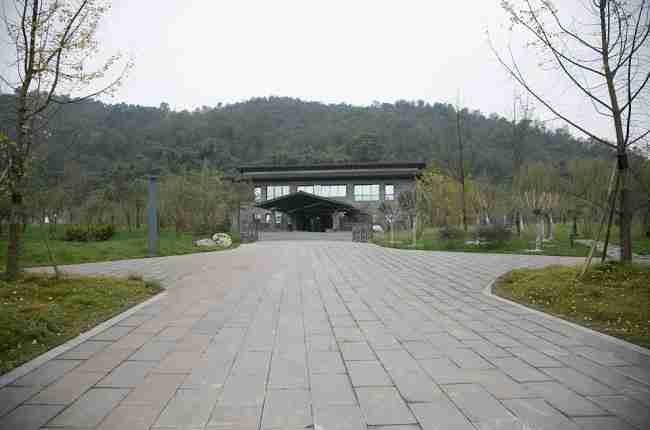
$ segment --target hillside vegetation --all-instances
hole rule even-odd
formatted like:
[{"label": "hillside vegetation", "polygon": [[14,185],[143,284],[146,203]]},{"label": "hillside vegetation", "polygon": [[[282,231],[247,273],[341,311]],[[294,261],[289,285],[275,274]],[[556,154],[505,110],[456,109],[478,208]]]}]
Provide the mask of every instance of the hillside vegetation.
[{"label": "hillside vegetation", "polygon": [[[36,135],[37,156],[46,162],[38,165],[54,183],[67,170],[101,181],[118,165],[127,165],[139,171],[153,168],[172,173],[205,166],[227,172],[241,164],[264,163],[290,164],[321,161],[434,160],[441,165],[452,164],[456,158],[457,133],[455,108],[448,104],[400,101],[361,107],[343,104],[331,105],[280,97],[252,99],[241,103],[174,112],[164,102],[158,108],[121,104],[111,105],[96,101],[64,105],[47,127],[47,136]],[[462,115],[462,135],[465,142],[466,162],[471,176],[487,176],[499,182],[512,178],[513,140],[513,123],[506,118],[463,110]],[[548,130],[541,123],[519,121],[517,127],[524,127],[526,138],[519,150],[523,163],[533,161],[557,161],[602,156],[602,149],[576,139],[565,130]],[[13,96],[3,95],[2,99],[2,126],[9,135],[14,101]]]}]

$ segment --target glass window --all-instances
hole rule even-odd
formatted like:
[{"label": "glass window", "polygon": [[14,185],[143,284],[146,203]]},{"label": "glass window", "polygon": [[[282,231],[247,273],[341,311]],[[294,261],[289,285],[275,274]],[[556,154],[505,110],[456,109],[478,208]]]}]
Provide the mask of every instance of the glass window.
[{"label": "glass window", "polygon": [[289,194],[289,186],[287,185],[283,185],[279,186],[267,186],[267,200],[269,200],[281,197]]},{"label": "glass window", "polygon": [[323,197],[346,197],[347,193],[347,185],[305,185],[303,186],[298,186],[297,190]]},{"label": "glass window", "polygon": [[276,224],[281,224],[282,222],[282,214],[276,212],[275,215],[275,220]]},{"label": "glass window", "polygon": [[373,185],[354,185],[354,197],[356,201],[379,201],[379,187],[378,183]]},{"label": "glass window", "polygon": [[347,185],[317,185],[313,188],[315,189],[315,194],[322,197],[346,197],[347,193]]},{"label": "glass window", "polygon": [[261,187],[255,187],[254,192],[254,194],[255,202],[259,202],[262,201],[262,191]]},{"label": "glass window", "polygon": [[385,200],[394,200],[395,198],[394,189],[394,185],[385,185]]}]

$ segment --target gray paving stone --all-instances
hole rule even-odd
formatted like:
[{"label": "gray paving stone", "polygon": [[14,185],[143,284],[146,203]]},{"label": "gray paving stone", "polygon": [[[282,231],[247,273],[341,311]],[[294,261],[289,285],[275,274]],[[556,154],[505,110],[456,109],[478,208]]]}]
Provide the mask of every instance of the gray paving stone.
[{"label": "gray paving stone", "polygon": [[444,356],[440,350],[436,349],[428,342],[404,342],[403,346],[414,358],[419,359],[434,358],[438,358]]},{"label": "gray paving stone", "polygon": [[405,350],[377,350],[377,354],[384,367],[388,370],[389,374],[393,370],[417,372],[421,370],[420,366],[416,360]]},{"label": "gray paving stone", "polygon": [[514,357],[512,358],[494,358],[490,360],[500,369],[514,379],[519,382],[545,381],[553,379],[519,359]]},{"label": "gray paving stone", "polygon": [[351,361],[346,363],[353,386],[357,387],[366,386],[389,386],[393,384],[391,380],[379,361]]},{"label": "gray paving stone", "polygon": [[508,351],[493,344],[487,341],[483,340],[465,340],[461,342],[475,351],[485,358],[494,358],[511,357],[512,355]]},{"label": "gray paving stone", "polygon": [[87,390],[97,383],[100,379],[104,377],[104,373],[79,372],[74,370],[69,372],[52,384],[47,387],[29,400],[28,403],[41,404],[57,404],[68,405],[78,398]]},{"label": "gray paving stone", "polygon": [[[102,421],[101,430],[144,427],[158,408],[181,402],[170,400],[179,386],[183,392],[213,389],[214,429],[253,427],[262,430],[269,426],[257,421],[265,403],[275,391],[305,391],[304,401],[328,408],[332,401],[351,402],[335,417],[340,418],[355,407],[356,397],[338,351],[344,351],[346,362],[378,359],[390,378],[391,401],[381,396],[374,400],[372,430],[413,430],[420,427],[408,413],[394,423],[390,406],[419,405],[423,409],[446,403],[455,406],[437,384],[458,384],[459,390],[480,386],[480,395],[534,407],[538,401],[550,418],[541,421],[543,426],[562,428],[564,413],[592,413],[577,397],[566,395],[577,388],[595,394],[585,401],[609,401],[609,409],[599,403],[605,414],[589,417],[598,420],[637,417],[633,427],[641,426],[644,410],[650,409],[650,360],[629,349],[586,334],[567,325],[483,295],[480,291],[494,278],[513,268],[579,261],[553,257],[414,252],[406,252],[359,244],[327,242],[301,243],[291,242],[271,243],[262,241],[230,252],[95,264],[65,268],[72,273],[141,274],[164,280],[168,296],[115,326],[134,330],[123,336],[119,329],[103,332],[114,345],[93,353],[94,339],[65,358],[88,359],[73,370],[91,377],[105,375],[126,361],[161,361],[158,370],[136,384],[129,396]],[[47,384],[48,401],[71,401],[88,387],[88,381],[74,380],[67,370],[48,380],[55,369],[30,378]],[[523,429],[527,421],[491,417],[487,414],[473,426],[486,430]],[[535,392],[528,387],[542,374],[551,392]],[[179,405],[177,429],[193,427],[192,419],[182,417]],[[437,414],[421,428],[438,428],[446,422]],[[550,376],[553,369],[569,368],[577,374]],[[242,411],[261,411],[252,420],[244,420]],[[359,344],[366,346],[360,356],[353,356]],[[557,408],[540,399],[541,395],[556,403]],[[362,387],[357,392],[379,389],[385,387]],[[304,427],[288,423],[288,430]],[[612,393],[603,395],[602,385]],[[346,384],[333,383],[333,376]],[[203,417],[197,427],[204,428]]]},{"label": "gray paving stone", "polygon": [[535,367],[563,367],[564,365],[560,362],[534,349],[530,348],[523,348],[515,347],[513,348],[508,348],[508,351],[522,360]]},{"label": "gray paving stone", "polygon": [[375,355],[366,342],[345,342],[340,344],[340,349],[343,356],[344,360],[348,361],[355,360],[374,360],[376,359]]},{"label": "gray paving stone", "polygon": [[443,394],[441,389],[423,371],[418,372],[396,372],[391,375],[395,385],[406,402],[429,402],[437,400]]},{"label": "gray paving stone", "polygon": [[223,386],[231,370],[231,363],[227,363],[213,362],[209,360],[203,360],[199,366],[195,367],[183,383],[181,387],[188,389],[198,389],[210,386],[215,388]]},{"label": "gray paving stone", "polygon": [[329,351],[312,351],[308,354],[309,360],[309,370],[311,374],[317,374],[328,373],[332,374],[341,373],[345,373],[345,368],[339,352]]},{"label": "gray paving stone", "polygon": [[362,333],[358,328],[354,327],[334,327],[334,331],[336,339],[339,343],[344,342],[360,342],[364,341],[364,337]]},{"label": "gray paving stone", "polygon": [[416,403],[409,405],[421,426],[423,430],[475,430],[475,428],[465,416],[447,397],[442,397],[434,402],[426,403]]},{"label": "gray paving stone", "polygon": [[116,325],[111,327],[92,337],[92,340],[97,341],[115,341],[126,335],[133,330],[133,327]]},{"label": "gray paving stone", "polygon": [[550,404],[568,416],[575,416],[606,415],[605,411],[592,402],[568,389],[558,382],[537,382],[535,383],[529,383],[525,384],[527,389],[545,399]]},{"label": "gray paving stone", "polygon": [[348,375],[344,374],[316,374],[311,377],[311,393],[313,405],[318,407],[322,406],[337,405],[353,405],[357,404]]},{"label": "gray paving stone", "polygon": [[506,409],[480,385],[472,384],[461,384],[457,385],[450,385],[444,386],[444,390],[448,393],[451,399],[464,413],[468,417],[470,421],[486,423],[497,423],[515,421],[513,415]]},{"label": "gray paving stone", "polygon": [[60,405],[22,405],[0,419],[0,430],[38,430],[53,417],[64,408]]},{"label": "gray paving stone", "polygon": [[552,407],[542,399],[514,399],[510,400],[504,400],[503,404],[514,413],[522,424],[521,430],[528,428],[538,430],[579,430],[578,426]]},{"label": "gray paving stone", "polygon": [[6,386],[1,388],[0,389],[0,417],[1,417],[34,395],[40,390],[39,386],[18,387],[10,386]]},{"label": "gray paving stone", "polygon": [[41,366],[15,381],[14,381],[12,385],[21,386],[46,386],[58,379],[81,363],[83,361],[77,360],[61,360],[55,359],[47,362]]},{"label": "gray paving stone", "polygon": [[147,405],[128,405],[120,404],[110,412],[97,428],[97,430],[122,430],[126,429],[133,430],[149,430],[160,412],[160,408],[155,406]]},{"label": "gray paving stone", "polygon": [[213,411],[206,427],[206,430],[258,430],[261,421],[262,405],[238,407],[217,405]]},{"label": "gray paving stone", "polygon": [[149,314],[142,314],[136,313],[124,319],[117,323],[117,325],[122,326],[129,326],[136,327],[153,318],[153,316]]},{"label": "gray paving stone", "polygon": [[102,350],[111,345],[112,342],[108,341],[85,341],[74,348],[59,356],[56,358],[63,359],[73,359],[82,360],[90,358],[94,354]]},{"label": "gray paving stone", "polygon": [[281,429],[304,428],[313,424],[309,398],[309,392],[306,390],[271,390],[268,394],[264,407],[262,418],[262,429],[268,429],[281,428]]},{"label": "gray paving stone", "polygon": [[331,405],[333,406],[320,407],[314,408],[314,427],[317,429],[356,430],[365,430],[367,429],[362,412],[358,405]]},{"label": "gray paving stone", "polygon": [[614,352],[602,350],[587,346],[583,346],[577,347],[570,348],[571,351],[588,359],[600,365],[607,366],[622,366],[631,364],[622,358],[617,356]]},{"label": "gray paving stone", "polygon": [[633,430],[636,428],[616,417],[610,416],[602,416],[600,417],[577,417],[573,418],[573,421],[584,430]]},{"label": "gray paving stone", "polygon": [[308,338],[308,347],[310,351],[338,351],[338,347],[335,338],[331,335],[313,335]]},{"label": "gray paving stone", "polygon": [[608,411],[619,416],[622,419],[642,429],[646,429],[650,427],[650,410],[641,403],[637,401],[624,396],[600,396],[596,397],[589,397],[587,398]]},{"label": "gray paving stone", "polygon": [[175,396],[168,403],[154,424],[152,428],[163,428],[167,427],[188,429],[203,428],[208,422],[211,413],[217,401],[220,390],[209,388],[198,390],[190,390],[182,389],[177,391]]},{"label": "gray paving stone", "polygon": [[394,387],[359,387],[355,389],[362,410],[364,414],[365,420],[368,425],[388,425],[407,424],[418,423],[415,419],[397,391]]},{"label": "gray paving stone", "polygon": [[308,389],[308,383],[307,368],[304,362],[304,356],[301,361],[297,361],[289,359],[278,358],[274,358],[271,363],[271,367],[269,379],[269,389],[295,389],[299,388]]},{"label": "gray paving stone", "polygon": [[104,378],[97,383],[97,387],[127,388],[131,388],[136,386],[141,383],[152,369],[158,365],[158,362],[154,361],[125,361],[112,371]]},{"label": "gray paving stone", "polygon": [[570,368],[565,367],[563,368],[545,368],[543,371],[572,390],[580,394],[588,396],[593,395],[606,395],[617,394],[614,390],[607,386],[598,382],[595,380]]},{"label": "gray paving stone", "polygon": [[499,370],[493,369],[487,370],[476,370],[466,371],[466,381],[463,383],[472,383],[479,384],[485,388],[491,395],[498,399],[522,398],[537,397],[539,395],[534,394],[521,383],[517,382]]},{"label": "gray paving stone", "polygon": [[468,348],[453,348],[445,350],[445,355],[457,364],[460,368],[467,369],[489,369],[495,367],[475,352]]},{"label": "gray paving stone", "polygon": [[128,393],[128,389],[97,388],[93,388],[88,391],[49,423],[51,427],[81,427],[92,428],[97,426],[105,416],[109,414]]},{"label": "gray paving stone", "polygon": [[254,374],[252,375],[231,375],[226,382],[219,400],[220,404],[226,406],[251,406],[260,405],[264,402],[265,394],[266,374]]},{"label": "gray paving stone", "polygon": [[615,370],[631,378],[644,383],[645,384],[650,385],[650,368],[645,368],[638,366],[617,366]]}]

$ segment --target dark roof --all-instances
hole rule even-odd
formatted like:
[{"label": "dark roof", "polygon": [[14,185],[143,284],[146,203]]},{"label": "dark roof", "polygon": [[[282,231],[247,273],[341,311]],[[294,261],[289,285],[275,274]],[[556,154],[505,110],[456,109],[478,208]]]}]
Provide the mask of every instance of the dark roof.
[{"label": "dark roof", "polygon": [[311,170],[345,170],[368,169],[425,169],[426,163],[419,161],[379,161],[377,162],[340,162],[326,163],[306,164],[284,165],[244,165],[239,167],[240,173],[255,172],[289,172]]},{"label": "dark roof", "polygon": [[331,163],[296,165],[271,165],[243,166],[239,168],[242,178],[268,182],[281,181],[294,181],[328,179],[342,180],[375,179],[383,179],[394,178],[411,179],[419,174],[427,165],[422,162],[357,162],[355,163]]},{"label": "dark roof", "polygon": [[300,191],[256,204],[258,207],[269,210],[275,210],[289,214],[296,212],[301,212],[316,215],[324,213],[343,212],[355,212],[359,210],[351,204],[333,199],[318,196]]}]

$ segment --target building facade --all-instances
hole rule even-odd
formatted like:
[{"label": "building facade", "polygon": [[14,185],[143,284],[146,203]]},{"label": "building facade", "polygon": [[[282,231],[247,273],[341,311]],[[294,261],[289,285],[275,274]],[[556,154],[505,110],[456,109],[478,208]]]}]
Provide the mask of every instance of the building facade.
[{"label": "building facade", "polygon": [[382,202],[397,202],[400,193],[414,189],[416,179],[426,164],[419,162],[373,162],[371,163],[341,163],[283,166],[244,166],[239,168],[241,179],[251,182],[254,191],[255,201],[255,216],[261,228],[267,230],[298,230],[311,231],[350,230],[355,223],[381,223],[382,215],[377,211]]}]

